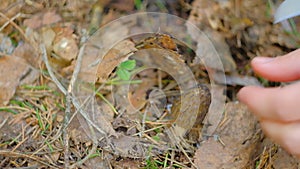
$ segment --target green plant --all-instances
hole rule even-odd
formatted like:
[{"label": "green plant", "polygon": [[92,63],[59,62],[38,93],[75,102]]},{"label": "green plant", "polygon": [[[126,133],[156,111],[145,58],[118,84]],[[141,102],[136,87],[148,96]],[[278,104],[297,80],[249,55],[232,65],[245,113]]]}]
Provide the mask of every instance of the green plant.
[{"label": "green plant", "polygon": [[95,152],[95,153],[92,154],[88,157],[91,158],[100,157],[101,156],[101,152],[98,148]]},{"label": "green plant", "polygon": [[145,169],[158,169],[159,168],[157,163],[156,160],[151,159],[153,158],[147,158],[146,160],[146,164]]},{"label": "green plant", "polygon": [[134,4],[137,10],[141,10],[142,8],[142,1],[140,0],[134,0]]},{"label": "green plant", "polygon": [[122,62],[117,68],[116,73],[119,78],[123,80],[129,80],[131,75],[131,71],[136,67],[136,61],[134,60],[129,60]]}]

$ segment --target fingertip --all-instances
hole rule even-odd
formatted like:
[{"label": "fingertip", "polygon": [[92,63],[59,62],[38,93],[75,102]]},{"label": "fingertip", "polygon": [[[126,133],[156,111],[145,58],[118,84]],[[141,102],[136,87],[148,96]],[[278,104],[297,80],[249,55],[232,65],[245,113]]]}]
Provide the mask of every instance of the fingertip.
[{"label": "fingertip", "polygon": [[248,107],[250,111],[260,118],[270,118],[268,112],[272,111],[274,107],[273,108],[274,96],[274,90],[277,90],[274,88],[266,88],[254,86],[248,86],[243,88],[238,92],[237,97],[238,98],[240,102],[244,103]]},{"label": "fingertip", "polygon": [[248,89],[244,89],[247,87],[244,87],[240,89],[237,94],[237,97],[239,101],[243,102],[244,97],[245,93],[245,91]]},{"label": "fingertip", "polygon": [[260,76],[272,81],[291,81],[296,80],[300,78],[300,69],[299,65],[300,61],[300,49],[298,49],[283,56],[275,57],[276,58],[259,56],[252,59],[251,64],[252,67],[255,72],[256,73]]},{"label": "fingertip", "polygon": [[251,86],[247,86],[242,88],[241,88],[237,94],[237,96],[238,100],[244,103],[247,103],[248,98],[253,96],[251,95],[253,94],[250,94],[256,91],[256,89],[260,88],[262,87]]},{"label": "fingertip", "polygon": [[271,77],[270,74],[272,74],[274,67],[272,63],[275,59],[275,58],[259,56],[254,58],[253,58],[251,62],[251,66],[256,74],[264,78],[267,78],[269,81]]},{"label": "fingertip", "polygon": [[257,56],[259,57],[254,57],[256,58],[252,59],[251,64],[253,65],[260,64],[264,64],[269,63],[275,60],[275,58],[269,57]]}]

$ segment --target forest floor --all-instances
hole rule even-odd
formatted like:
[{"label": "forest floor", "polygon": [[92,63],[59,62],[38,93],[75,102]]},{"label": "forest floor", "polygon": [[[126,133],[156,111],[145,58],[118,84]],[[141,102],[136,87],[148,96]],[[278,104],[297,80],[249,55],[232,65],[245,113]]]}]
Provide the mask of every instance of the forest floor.
[{"label": "forest floor", "polygon": [[[257,56],[277,57],[300,47],[300,20],[296,18],[282,24],[273,24],[273,16],[276,8],[282,1],[268,0],[254,0],[250,1],[236,0],[155,0],[151,1],[131,0],[67,0],[55,1],[33,0],[8,0],[2,2],[0,9],[0,168],[102,168],[127,169],[144,168],[148,169],[167,168],[198,168],[205,169],[230,168],[265,169],[300,168],[299,160],[290,155],[280,147],[264,136],[257,120],[245,106],[237,101],[236,94],[241,87],[251,85],[270,87],[282,85],[256,76],[250,66],[250,61]],[[123,16],[134,17],[143,12],[159,12],[166,19],[145,21],[149,18],[131,21],[124,19],[115,20]],[[197,62],[199,51],[215,59],[211,64],[209,59]],[[200,30],[186,30],[183,25],[186,21]],[[191,72],[193,76],[187,80],[182,78]],[[177,15],[180,19],[167,14]]]}]

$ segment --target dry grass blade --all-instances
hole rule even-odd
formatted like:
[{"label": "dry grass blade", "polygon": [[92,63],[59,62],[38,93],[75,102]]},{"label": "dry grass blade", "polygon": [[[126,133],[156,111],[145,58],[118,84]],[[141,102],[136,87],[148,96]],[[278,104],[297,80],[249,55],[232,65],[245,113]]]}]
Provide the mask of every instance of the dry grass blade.
[{"label": "dry grass blade", "polygon": [[0,29],[0,33],[7,25],[10,25],[8,24],[12,22],[22,14],[20,13],[19,13],[17,14],[9,20],[2,25]]},{"label": "dry grass blade", "polygon": [[10,157],[18,157],[31,159],[35,161],[51,168],[58,169],[60,168],[54,164],[50,164],[45,161],[44,160],[44,159],[30,155],[28,155],[18,152],[14,152],[10,151],[0,150],[0,155]]}]

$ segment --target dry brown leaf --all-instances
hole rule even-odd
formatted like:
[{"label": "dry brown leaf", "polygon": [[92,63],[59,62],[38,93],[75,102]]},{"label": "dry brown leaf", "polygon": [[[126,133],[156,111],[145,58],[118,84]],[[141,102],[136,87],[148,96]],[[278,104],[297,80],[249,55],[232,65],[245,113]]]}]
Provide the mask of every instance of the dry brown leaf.
[{"label": "dry brown leaf", "polygon": [[80,124],[77,118],[74,118],[69,125],[70,139],[72,139],[73,140],[75,144],[84,143],[85,143],[91,140],[91,139],[88,135],[85,129],[84,128],[84,127],[89,128],[87,127],[82,125],[78,125]]},{"label": "dry brown leaf", "polygon": [[209,38],[212,42],[216,50],[219,55],[223,65],[225,72],[234,72],[236,69],[236,64],[233,58],[232,57],[229,46],[228,45],[225,40],[225,37],[220,33],[216,31],[207,29],[205,32]]},{"label": "dry brown leaf", "polygon": [[2,10],[8,11],[7,7],[8,8],[10,8],[14,6],[15,4],[13,3],[17,3],[15,1],[17,0],[7,0],[2,2],[1,1],[0,11],[3,12]]},{"label": "dry brown leaf", "polygon": [[13,55],[16,56],[20,57],[26,60],[28,64],[30,64],[34,67],[38,69],[42,61],[41,57],[38,55],[33,47],[27,43],[25,43],[20,45],[14,50]]},{"label": "dry brown leaf", "polygon": [[259,135],[257,121],[255,117],[249,111],[246,106],[239,103],[228,103],[225,109],[225,113],[223,121],[217,130],[216,133],[222,142],[212,139],[210,139],[204,142],[197,151],[195,157],[195,163],[199,168],[208,169],[217,169],[221,168],[225,169],[238,168],[244,168],[248,165],[251,165],[251,160],[253,153],[255,153],[257,146],[259,142]]},{"label": "dry brown leaf", "polygon": [[54,11],[48,11],[44,12],[38,13],[31,17],[32,18],[26,19],[24,21],[24,25],[29,27],[33,29],[36,29],[41,27],[44,26],[59,22],[62,18]]},{"label": "dry brown leaf", "polygon": [[130,0],[119,0],[115,1],[112,1],[114,2],[110,5],[112,9],[113,8],[114,8],[121,11],[126,11],[128,12],[133,10],[134,8],[134,1]]},{"label": "dry brown leaf", "polygon": [[280,147],[277,153],[276,153],[272,159],[272,161],[274,169],[296,169],[300,167],[300,162],[297,158],[292,156],[286,152],[286,151],[281,148]]},{"label": "dry brown leaf", "polygon": [[261,143],[257,149],[257,152],[255,156],[255,159],[257,159],[257,163],[255,166],[256,169],[263,169],[267,168],[280,169],[298,169],[300,165],[300,160],[296,157],[291,155],[278,145],[275,144],[270,138],[266,137],[261,141]]},{"label": "dry brown leaf", "polygon": [[151,79],[145,78],[146,79],[141,79],[142,81],[142,83],[138,85],[130,85],[131,89],[129,90],[133,91],[129,93],[128,98],[130,102],[134,108],[139,109],[145,105],[146,101],[146,99],[147,91],[156,84],[156,80],[155,79]]},{"label": "dry brown leaf", "polygon": [[[208,141],[202,144],[200,148],[196,151],[195,158],[195,165],[200,168],[203,169],[218,169],[223,168],[223,165],[231,162],[234,155],[230,150],[222,146],[223,145],[218,142],[213,140],[208,140]],[[241,167],[236,167],[239,168]]]},{"label": "dry brown leaf", "polygon": [[97,62],[98,61],[99,61],[98,55],[99,51],[99,49],[94,47],[93,43],[88,43],[85,48],[85,56],[83,60],[82,59],[80,74],[79,72],[78,79],[79,79],[84,82],[95,82],[96,80]]},{"label": "dry brown leaf", "polygon": [[135,45],[132,41],[126,40],[124,40],[118,44],[113,48],[105,55],[103,59],[100,63],[97,70],[97,76],[100,82],[101,82],[105,81],[116,67],[122,62],[127,60],[129,56],[128,54],[129,54],[137,50],[135,47]]},{"label": "dry brown leaf", "polygon": [[[15,15],[20,12],[20,8],[21,9],[23,5],[23,1],[17,0],[4,0],[6,1],[1,1],[0,10],[3,14],[9,18],[13,17]],[[0,24],[1,26],[6,22],[8,21],[6,20],[2,17],[0,17]]]},{"label": "dry brown leaf", "polygon": [[101,25],[104,25],[122,16],[121,15],[119,12],[112,9],[110,9],[107,15],[104,15],[101,22]]},{"label": "dry brown leaf", "polygon": [[30,64],[30,70],[27,72],[26,76],[22,77],[20,84],[22,85],[26,84],[30,84],[35,81],[38,77],[40,73],[39,69],[38,69],[42,61],[41,57],[37,54],[32,46],[27,43],[25,43],[20,45],[14,50],[13,55],[21,58],[24,59],[24,60],[29,67]]},{"label": "dry brown leaf", "polygon": [[99,158],[98,156],[90,159],[85,163],[84,168],[89,169],[96,169],[94,168],[103,169],[110,168],[110,164],[109,161],[102,157],[101,158],[102,154]]},{"label": "dry brown leaf", "polygon": [[140,162],[138,161],[134,160],[127,158],[129,159],[120,160],[122,161],[117,161],[113,162],[113,163],[112,166],[113,164],[114,169],[138,169],[142,168],[140,166]]},{"label": "dry brown leaf", "polygon": [[53,42],[56,35],[56,34],[52,28],[47,27],[43,27],[41,30],[41,35],[43,42],[45,45],[47,52],[48,53],[50,53],[52,51],[53,47]]},{"label": "dry brown leaf", "polygon": [[[102,68],[99,65],[102,60],[109,50],[114,46],[115,46],[115,43],[119,42],[124,39],[128,35],[129,29],[127,26],[122,23],[118,22],[114,22],[114,24],[110,25],[109,29],[102,29],[94,33],[93,35],[86,44],[86,46],[84,52],[84,56],[81,66],[81,70],[78,76],[79,79],[86,82],[94,82],[99,78],[95,75],[99,72],[98,68]],[[103,69],[103,75],[108,74]],[[116,52],[118,55],[118,51],[113,51]]]},{"label": "dry brown leaf", "polygon": [[0,106],[6,105],[14,94],[16,89],[20,82],[21,78],[23,78],[30,69],[29,65],[27,65],[25,60],[17,57],[9,56],[2,56],[4,57],[0,57],[0,92],[1,90],[0,97]]},{"label": "dry brown leaf", "polygon": [[[135,137],[120,135],[119,138],[117,138],[111,139],[111,144],[115,146],[111,151],[114,151],[115,154],[124,157],[138,158],[142,158],[146,156],[147,148],[143,143],[143,139],[142,139]],[[111,148],[110,146],[109,148]]]}]

